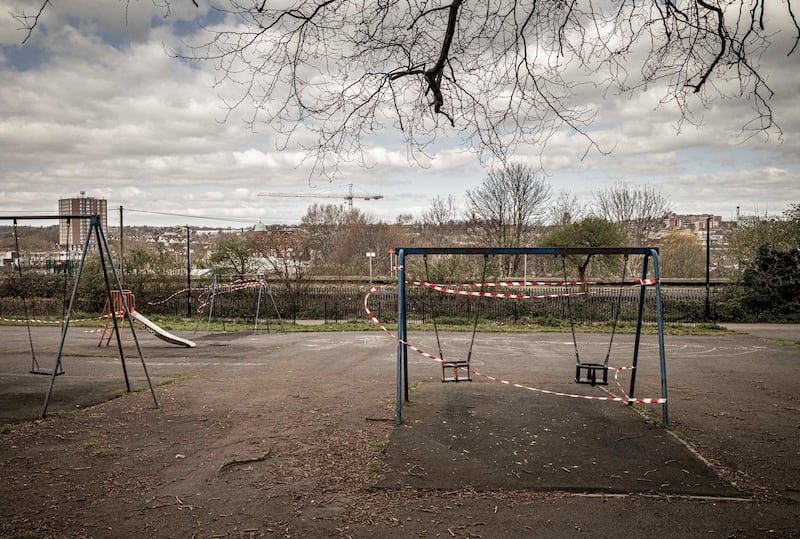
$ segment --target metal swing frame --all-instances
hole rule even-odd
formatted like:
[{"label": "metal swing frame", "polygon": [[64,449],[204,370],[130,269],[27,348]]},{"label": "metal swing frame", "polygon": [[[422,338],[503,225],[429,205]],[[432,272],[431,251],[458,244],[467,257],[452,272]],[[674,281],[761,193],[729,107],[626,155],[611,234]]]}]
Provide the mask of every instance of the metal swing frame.
[{"label": "metal swing frame", "polygon": [[655,306],[657,326],[660,372],[661,398],[665,400],[662,404],[662,426],[668,427],[666,359],[664,339],[664,327],[658,249],[651,247],[566,248],[558,247],[492,248],[397,247],[393,249],[397,256],[398,307],[397,338],[396,385],[396,411],[395,424],[402,424],[402,410],[404,402],[410,402],[410,390],[408,360],[407,297],[406,288],[406,257],[411,256],[444,255],[551,255],[565,257],[571,255],[613,255],[642,256],[642,266],[637,317],[628,397],[633,398],[635,394],[636,373],[638,364],[645,299],[646,287],[644,281],[647,281],[652,262],[652,284],[655,290]]},{"label": "metal swing frame", "polygon": [[[265,293],[270,299],[277,320],[281,331],[285,333],[286,331],[281,314],[276,302],[266,274],[215,274],[212,279],[212,283],[199,298],[207,297],[211,298],[204,304],[209,306],[206,331],[211,332],[211,324],[215,307],[218,301],[217,296],[225,292],[220,291],[221,286],[219,280],[220,277],[251,277],[258,282],[258,294],[255,312],[253,316],[253,331],[257,331],[260,318],[262,300]],[[198,308],[198,318],[193,332],[197,333],[203,315]],[[226,331],[225,322],[225,318],[221,317],[223,331]],[[269,321],[267,317],[267,332],[270,332]]]},{"label": "metal swing frame", "polygon": [[[124,297],[122,284],[115,266],[108,242],[102,227],[100,216],[95,214],[92,215],[34,215],[0,216],[0,220],[10,220],[14,222],[28,220],[90,220],[68,306],[62,321],[61,333],[48,388],[41,413],[41,418],[46,418],[50,399],[53,391],[55,380],[62,370],[62,357],[72,312],[90,244],[93,234],[96,239],[108,301],[112,300],[112,290],[118,290],[123,297],[123,305],[125,317],[129,319],[131,311],[127,302]],[[135,330],[131,325],[131,332],[155,407],[159,408],[159,404],[154,389]],[[112,316],[118,348],[119,357],[121,364],[127,392],[132,391],[119,330],[117,318]],[[114,288],[109,279],[109,269],[114,279]]]}]

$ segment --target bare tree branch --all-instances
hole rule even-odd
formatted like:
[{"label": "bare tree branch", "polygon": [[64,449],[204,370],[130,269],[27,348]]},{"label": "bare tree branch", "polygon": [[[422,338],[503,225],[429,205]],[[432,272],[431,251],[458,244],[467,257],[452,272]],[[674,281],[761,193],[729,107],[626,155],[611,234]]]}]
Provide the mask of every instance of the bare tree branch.
[{"label": "bare tree branch", "polygon": [[24,11],[20,14],[11,14],[13,18],[22,24],[21,30],[23,30],[27,33],[22,41],[23,44],[27,43],[38,23],[46,7],[50,4],[50,0],[43,0],[36,14],[32,15],[26,15]]},{"label": "bare tree branch", "polygon": [[[280,148],[301,140],[315,171],[323,175],[335,175],[339,162],[357,160],[368,166],[363,147],[388,128],[402,133],[410,159],[425,159],[439,136],[459,137],[465,149],[476,152],[483,161],[505,160],[520,147],[542,149],[555,133],[566,128],[584,139],[585,151],[610,152],[592,137],[590,128],[598,111],[597,99],[613,93],[632,96],[645,92],[657,92],[659,106],[677,107],[676,124],[703,122],[693,114],[717,99],[734,98],[750,102],[754,117],[742,119],[744,135],[782,134],[770,104],[773,94],[759,66],[763,52],[771,46],[779,30],[792,32],[788,55],[796,54],[800,40],[800,26],[791,0],[770,4],[765,0],[711,0],[596,3],[590,0],[325,0],[227,0],[224,5],[225,22],[207,29],[207,40],[189,44],[173,54],[184,59],[211,63],[217,70],[217,85],[226,87],[228,111],[247,112],[247,122],[255,129],[262,121],[278,129]],[[52,2],[40,0],[37,13],[14,15],[26,32],[26,42]],[[152,0],[169,12],[170,0]]]}]

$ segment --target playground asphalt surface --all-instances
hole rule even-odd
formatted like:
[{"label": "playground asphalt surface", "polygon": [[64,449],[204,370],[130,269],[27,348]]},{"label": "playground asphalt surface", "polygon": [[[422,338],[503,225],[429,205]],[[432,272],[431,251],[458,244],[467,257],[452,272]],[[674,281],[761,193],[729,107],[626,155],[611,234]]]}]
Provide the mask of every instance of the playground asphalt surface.
[{"label": "playground asphalt surface", "polygon": [[[411,401],[403,406],[403,425],[394,426],[396,347],[382,331],[318,333],[177,333],[198,343],[193,349],[169,345],[144,332],[136,332],[159,406],[149,391],[141,361],[129,333],[122,335],[125,364],[133,392],[127,393],[117,346],[98,346],[98,335],[71,327],[64,346],[64,375],[55,378],[47,419],[38,419],[51,377],[28,375],[31,357],[26,328],[0,326],[0,537],[28,533],[44,537],[521,537],[800,537],[800,328],[796,326],[731,326],[741,334],[666,337],[669,429],[663,429],[661,405],[629,405],[546,395],[473,376],[473,382],[441,384],[439,364],[410,352]],[[616,382],[604,388],[574,384],[574,350],[569,333],[478,333],[471,362],[475,370],[535,388],[597,396],[620,395]],[[660,386],[656,337],[643,336],[635,396],[660,397]],[[31,330],[40,367],[52,367],[60,330],[37,326]],[[578,334],[581,357],[595,362],[609,344],[607,335]],[[445,358],[458,356],[468,348],[469,333],[443,333]],[[610,365],[625,366],[630,359],[632,335],[617,335]],[[411,331],[408,340],[428,352],[438,354],[434,334]],[[619,373],[626,389],[627,372]]]}]

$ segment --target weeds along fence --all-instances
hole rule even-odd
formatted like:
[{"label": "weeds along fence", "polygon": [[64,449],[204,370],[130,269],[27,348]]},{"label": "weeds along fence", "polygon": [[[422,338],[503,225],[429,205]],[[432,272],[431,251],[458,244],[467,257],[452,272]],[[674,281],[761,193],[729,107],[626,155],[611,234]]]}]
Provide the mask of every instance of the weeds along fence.
[{"label": "weeds along fence", "polygon": [[[569,325],[570,314],[576,323],[599,323],[613,321],[615,314],[622,323],[636,320],[639,297],[639,287],[624,288],[621,297],[616,287],[593,287],[587,295],[544,299],[504,299],[445,294],[410,285],[407,290],[409,320],[416,323],[447,322],[471,322],[477,313],[479,319],[504,324],[529,325]],[[366,284],[303,283],[290,286],[270,281],[267,288],[262,288],[259,305],[259,286],[220,287],[214,297],[212,317],[252,320],[257,312],[264,319],[280,317],[288,321],[313,319],[335,322],[367,319],[362,305],[370,286]],[[209,316],[211,279],[193,279],[191,291],[187,291],[183,279],[158,279],[130,276],[124,285],[135,293],[137,309],[147,315],[192,316]],[[703,322],[705,317],[705,287],[662,287],[663,310],[666,323],[689,324]],[[65,300],[61,286],[24,285],[30,292],[25,299],[30,318],[59,318],[64,308]],[[388,323],[396,322],[397,313],[397,291],[395,285],[388,285],[371,296],[370,308],[379,319]],[[21,318],[25,311],[19,283],[0,283],[0,318]],[[104,288],[90,285],[81,288],[75,309],[84,313],[100,313],[105,303]],[[655,323],[654,288],[647,288],[644,309],[644,322]],[[565,288],[514,288],[514,294],[540,295],[565,293]],[[711,288],[711,318],[715,320],[722,289]]]}]

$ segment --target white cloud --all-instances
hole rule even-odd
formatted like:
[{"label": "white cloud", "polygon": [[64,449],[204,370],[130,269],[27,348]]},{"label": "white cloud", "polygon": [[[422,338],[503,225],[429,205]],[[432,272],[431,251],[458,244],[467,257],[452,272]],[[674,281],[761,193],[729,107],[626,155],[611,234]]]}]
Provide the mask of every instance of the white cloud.
[{"label": "white cloud", "polygon": [[[385,195],[383,200],[357,202],[358,207],[390,222],[400,213],[420,214],[435,196],[453,194],[460,205],[465,191],[478,185],[486,173],[474,155],[463,151],[457,139],[438,139],[413,167],[409,164],[405,147],[391,128],[363,141],[368,169],[357,162],[341,162],[339,179],[331,185],[322,176],[313,176],[303,150],[315,141],[301,126],[288,148],[276,148],[283,139],[270,127],[256,123],[254,132],[242,122],[248,110],[236,111],[227,121],[222,99],[236,96],[236,86],[215,86],[215,66],[175,60],[165,52],[182,44],[175,23],[209,15],[209,3],[171,2],[170,19],[149,1],[119,2],[76,0],[51,4],[27,46],[18,46],[24,35],[10,16],[0,16],[0,79],[0,213],[56,210],[57,197],[74,196],[81,190],[109,199],[109,206],[204,216],[296,221],[311,202],[340,202],[334,199],[268,199],[255,196],[260,191],[306,192],[312,189],[344,192],[348,183],[365,192]],[[786,59],[786,47],[791,44],[791,27],[774,38],[779,47],[762,58],[766,79],[776,93],[770,104],[783,131],[782,143],[773,129],[770,140],[743,138],[738,132],[753,112],[746,101],[716,100],[703,112],[704,126],[677,125],[675,108],[659,104],[664,92],[600,97],[592,87],[579,88],[574,102],[596,109],[596,122],[586,132],[609,156],[593,150],[584,159],[588,140],[567,130],[556,132],[546,146],[520,146],[516,158],[544,167],[555,189],[566,188],[588,201],[593,191],[618,181],[655,185],[671,198],[675,211],[689,213],[701,208],[718,213],[753,203],[780,211],[789,203],[800,202],[800,96],[800,70],[795,69],[796,56]],[[0,0],[0,14],[30,12],[31,4],[24,0]],[[171,219],[135,212],[127,223]]]}]

